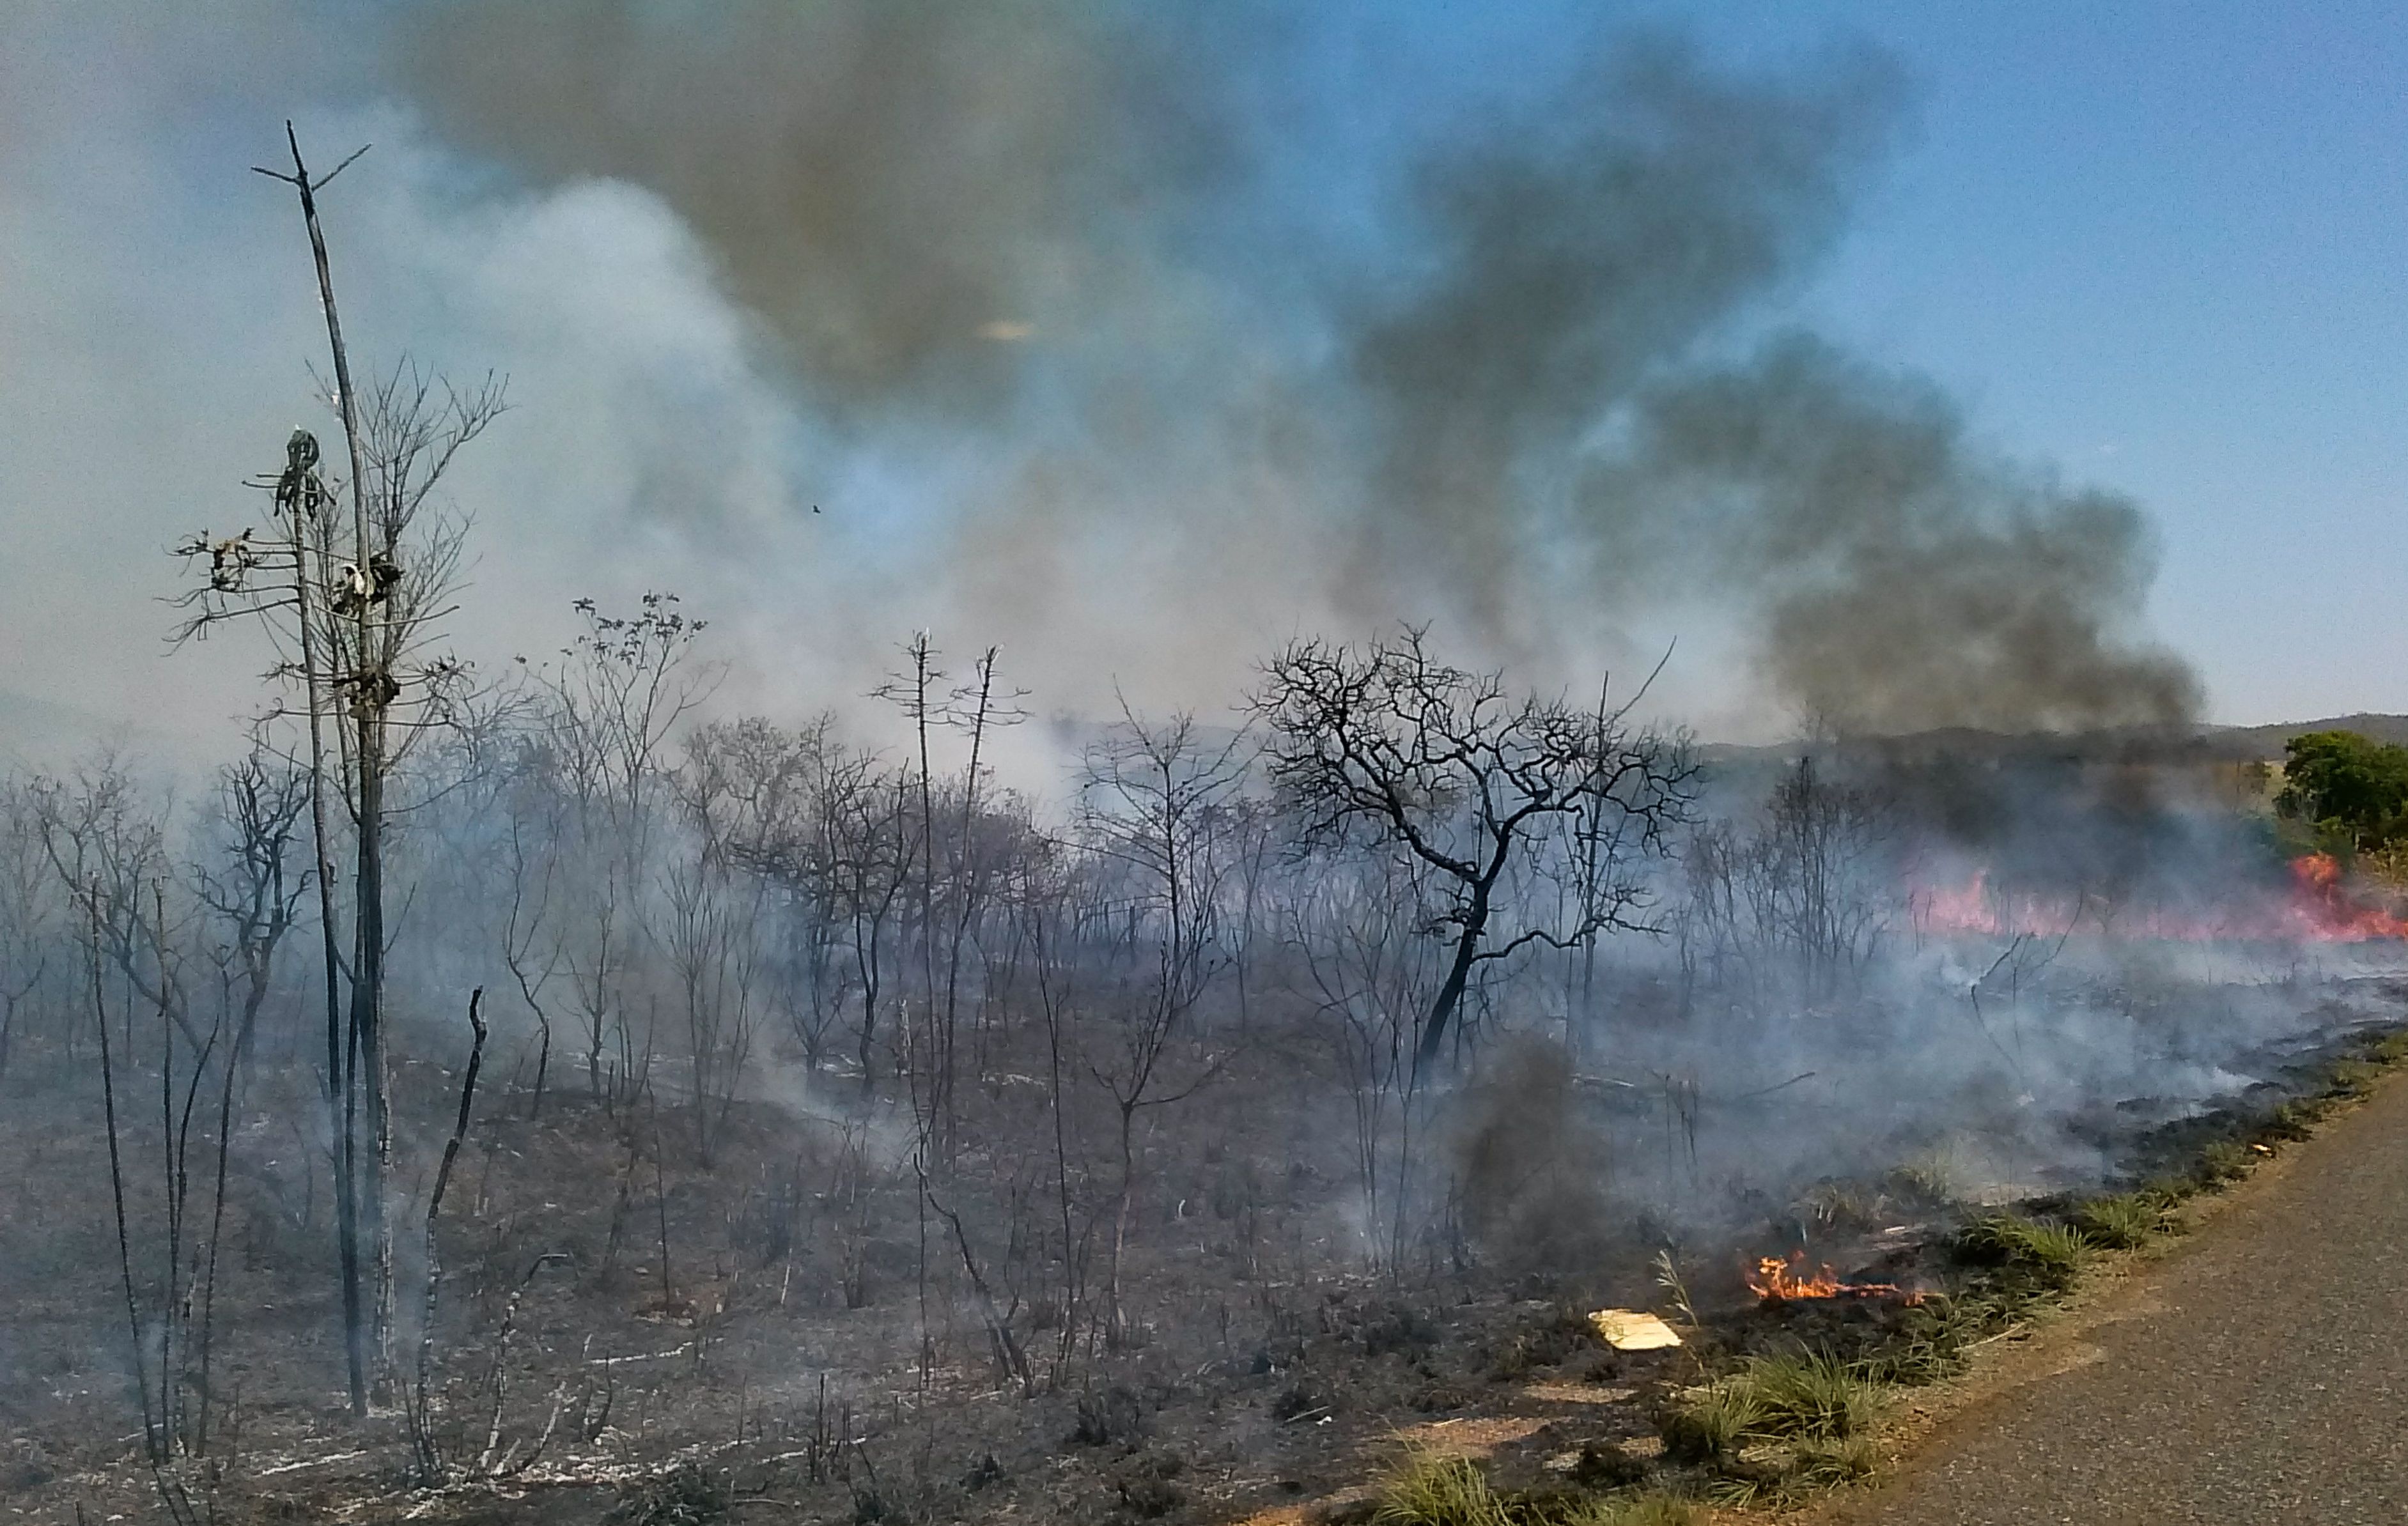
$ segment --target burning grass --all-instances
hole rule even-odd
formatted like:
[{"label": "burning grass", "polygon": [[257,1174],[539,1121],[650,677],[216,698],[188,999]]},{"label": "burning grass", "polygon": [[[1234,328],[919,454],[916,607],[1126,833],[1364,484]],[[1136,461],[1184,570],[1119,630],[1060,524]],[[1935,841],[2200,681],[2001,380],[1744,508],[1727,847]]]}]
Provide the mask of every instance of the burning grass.
[{"label": "burning grass", "polygon": [[1759,1258],[1756,1276],[1748,1279],[1748,1289],[1764,1301],[1786,1301],[1840,1298],[1919,1300],[1920,1295],[1888,1282],[1854,1282],[1841,1279],[1828,1263],[1809,1273],[1804,1253],[1799,1250],[1786,1259],[1769,1257]]},{"label": "burning grass", "polygon": [[[1977,1347],[2012,1333],[2072,1294],[2105,1256],[2138,1254],[2186,1229],[2184,1204],[2242,1179],[2286,1141],[2304,1137],[2339,1108],[2366,1096],[2387,1071],[2408,1062],[2408,1031],[2366,1040],[2297,1080],[2298,1096],[2277,1108],[2226,1116],[2217,1138],[2186,1130],[2190,1145],[2171,1172],[2149,1185],[2084,1199],[2053,1199],[1975,1215],[1923,1249],[1940,1258],[1928,1296],[1902,1295],[1899,1282],[1847,1281],[1825,1266],[1810,1271],[1803,1253],[1760,1259],[1747,1284],[1758,1301],[1745,1316],[1709,1318],[1696,1346],[1707,1380],[1671,1394],[1656,1415],[1667,1462],[1694,1490],[1727,1506],[1782,1501],[1864,1477],[1875,1469],[1874,1432],[1894,1391],[1944,1380],[1961,1372]],[[1932,1198],[1942,1195],[1939,1172],[1927,1177]],[[1754,1341],[1786,1342],[1786,1346],[1745,1351]]]},{"label": "burning grass", "polygon": [[[1960,1200],[1948,1161],[1934,1154],[1872,1186],[1829,1180],[1809,1193],[1783,1234],[1815,1234],[1834,1248],[1863,1242],[1876,1257],[1847,1276],[1799,1252],[1753,1259],[1748,1304],[1698,1309],[1670,1255],[1657,1257],[1656,1281],[1687,1344],[1680,1350],[1619,1360],[1617,1381],[1655,1382],[1652,1418],[1663,1452],[1597,1438],[1550,1462],[1554,1485],[1517,1490],[1533,1462],[1506,1448],[1484,1461],[1412,1452],[1378,1496],[1379,1521],[1497,1525],[1693,1520],[1698,1499],[1727,1507],[1784,1504],[1866,1477],[1877,1468],[1876,1436],[1899,1391],[1951,1379],[1988,1343],[2014,1335],[2074,1295],[2100,1265],[2140,1255],[2186,1228],[2186,1204],[2234,1181],[2357,1099],[2408,1058],[2408,1033],[2358,1040],[2314,1068],[2292,1072],[2282,1106],[2240,1106],[2169,1128],[2154,1159],[2157,1179],[2111,1193],[2031,1199],[2013,1208],[1975,1207]],[[1519,1334],[1504,1333],[1488,1349],[1493,1376],[1568,1361],[1564,1341],[1594,1342],[1560,1306],[1534,1312]],[[1564,1437],[1538,1435],[1524,1449],[1564,1446]],[[1591,1452],[1619,1465],[1586,1467]]]}]

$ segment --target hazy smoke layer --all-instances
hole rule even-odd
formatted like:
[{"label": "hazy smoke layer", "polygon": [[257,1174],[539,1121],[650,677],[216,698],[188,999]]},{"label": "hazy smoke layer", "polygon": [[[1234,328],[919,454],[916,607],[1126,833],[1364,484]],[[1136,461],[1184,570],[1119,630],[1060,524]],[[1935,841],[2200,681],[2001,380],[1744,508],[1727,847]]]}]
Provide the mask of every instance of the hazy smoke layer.
[{"label": "hazy smoke layer", "polygon": [[[37,7],[9,52],[0,332],[10,339],[0,433],[22,566],[109,566],[100,592],[0,569],[11,639],[71,651],[163,624],[159,545],[257,510],[234,484],[273,458],[307,402],[315,316],[289,207],[241,166],[275,155],[285,115],[325,152],[379,142],[327,198],[337,270],[363,363],[509,373],[519,406],[456,479],[481,567],[456,635],[485,661],[557,647],[568,597],[673,586],[719,624],[738,702],[796,710],[867,689],[916,625],[960,649],[997,642],[1041,707],[1223,706],[1282,635],[1432,620],[1448,649],[1580,688],[1684,635],[1661,697],[1778,729],[1799,710],[1854,728],[2070,726],[2187,715],[2197,683],[2137,631],[2152,567],[2137,506],[1981,453],[1933,390],[1799,338],[1740,356],[1845,231],[1851,198],[1899,135],[1909,93],[1881,56],[1849,49],[1778,72],[1736,72],[1674,36],[1643,33],[1525,62],[1502,93],[1441,72],[1385,98],[1362,85],[1393,41],[1357,17],[1132,4],[577,0],[399,6],[372,21],[308,0],[247,0],[234,27],[166,20],[146,7]],[[128,417],[148,420],[145,452],[103,492],[90,468]],[[116,708],[191,705],[129,649]],[[1752,669],[1742,687],[1690,654],[1734,635]]]},{"label": "hazy smoke layer", "polygon": [[[1305,522],[1247,529],[1265,570],[1302,553],[1326,559],[1328,608],[1359,622],[1454,616],[1504,654],[1555,660],[1627,613],[1639,579],[1674,565],[1733,603],[1759,639],[1763,676],[1790,704],[1850,727],[2076,725],[2187,717],[2198,688],[2175,659],[2124,643],[2151,573],[2138,510],[2119,498],[2059,492],[1968,454],[1945,403],[1801,342],[1779,345],[1745,372],[1698,374],[1695,356],[1813,264],[1843,229],[1849,191],[1895,134],[1904,93],[1885,61],[1859,50],[1777,78],[1720,72],[1678,39],[1643,35],[1588,60],[1545,98],[1426,133],[1391,178],[1384,237],[1307,256],[1319,279],[1292,282],[1227,267],[1205,226],[1239,219],[1268,165],[1231,126],[1236,82],[1265,78],[1278,31],[1239,48],[1181,13],[1033,3],[962,7],[857,3],[663,8],[600,0],[433,12],[412,78],[473,142],[539,172],[624,175],[656,190],[722,252],[731,288],[791,339],[805,383],[860,417],[937,404],[1032,424],[1012,392],[1042,384],[1072,413],[1074,441],[1054,435],[1035,486],[973,518],[978,545],[1014,545],[1013,586],[1130,494],[1182,500],[1174,536],[1242,560],[1228,505],[1268,490]],[[1268,451],[1258,390],[1208,363],[1174,418],[1130,398],[1168,366],[1143,315],[1190,305],[1194,284],[1225,284],[1218,310],[1326,340],[1285,349],[1236,328],[1182,340],[1276,360],[1315,449],[1277,462],[1274,483],[1134,487],[1129,467],[1179,457],[1200,430],[1222,461],[1261,462]],[[1009,337],[1043,336],[1070,312],[1105,339],[1036,381]],[[1567,533],[1591,539],[1596,579],[1549,577]]]},{"label": "hazy smoke layer", "polygon": [[414,28],[410,78],[439,109],[445,129],[543,174],[622,177],[655,190],[720,251],[730,289],[793,340],[812,390],[850,405],[911,399],[973,407],[998,406],[1016,382],[1011,339],[1035,327],[1036,315],[1145,278],[1146,250],[1131,244],[1224,167],[1228,154],[1210,94],[1211,56],[1169,57],[1162,17],[1144,28],[1115,7],[1056,0],[967,5],[902,0],[658,5],[612,0],[526,0],[508,6],[438,7]]}]

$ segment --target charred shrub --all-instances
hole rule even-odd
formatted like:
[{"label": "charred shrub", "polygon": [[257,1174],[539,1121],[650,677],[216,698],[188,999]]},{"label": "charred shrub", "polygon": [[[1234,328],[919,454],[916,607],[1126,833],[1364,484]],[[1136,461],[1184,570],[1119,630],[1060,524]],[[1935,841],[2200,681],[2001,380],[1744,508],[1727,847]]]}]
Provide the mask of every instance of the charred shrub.
[{"label": "charred shrub", "polygon": [[1592,1265],[1609,1250],[1608,1210],[1598,1185],[1608,1177],[1605,1140],[1574,1098],[1570,1060],[1559,1047],[1526,1040],[1509,1048],[1469,1093],[1463,1135],[1457,1145],[1465,1229],[1481,1254],[1503,1270],[1527,1276]]},{"label": "charred shrub", "polygon": [[1183,1472],[1183,1462],[1173,1454],[1148,1451],[1131,1460],[1111,1480],[1125,1516],[1145,1521],[1164,1517],[1186,1503],[1186,1491],[1173,1481]]},{"label": "charred shrub", "polygon": [[1575,1311],[1558,1306],[1512,1333],[1490,1352],[1489,1375],[1493,1380],[1505,1381],[1520,1377],[1539,1369],[1555,1367],[1567,1361],[1593,1353],[1598,1342],[1585,1319]]},{"label": "charred shrub", "polygon": [[1476,1402],[1478,1395],[1458,1385],[1435,1378],[1431,1378],[1416,1386],[1407,1397],[1407,1405],[1418,1414],[1444,1414],[1464,1408]]},{"label": "charred shrub", "polygon": [[710,1471],[694,1462],[681,1462],[671,1469],[638,1483],[609,1518],[624,1526],[703,1526],[724,1519],[730,1515],[730,1498],[723,1479]]},{"label": "charred shrub", "polygon": [[1219,1162],[1210,1191],[1210,1207],[1215,1218],[1222,1220],[1233,1220],[1258,1210],[1267,1200],[1268,1193],[1259,1170],[1253,1161],[1234,1162]]},{"label": "charred shrub", "polygon": [[1273,1398],[1269,1406],[1269,1412],[1276,1422],[1284,1423],[1314,1411],[1318,1406],[1311,1390],[1300,1382],[1284,1390]]},{"label": "charred shrub", "polygon": [[1584,1443],[1570,1474],[1572,1481],[1587,1489],[1602,1490],[1633,1487],[1645,1481],[1651,1471],[1645,1461],[1633,1456],[1619,1445],[1602,1440]]},{"label": "charred shrub", "polygon": [[37,1445],[28,1440],[19,1442],[8,1456],[0,1457],[0,1495],[28,1491],[50,1481],[57,1474]]},{"label": "charred shrub", "polygon": [[1439,1328],[1421,1313],[1403,1304],[1375,1303],[1364,1310],[1363,1321],[1354,1337],[1366,1356],[1376,1357],[1393,1353],[1413,1356],[1428,1351],[1440,1339]]},{"label": "charred shrub", "polygon": [[1140,1439],[1146,1427],[1143,1403],[1134,1391],[1124,1385],[1112,1384],[1099,1391],[1091,1391],[1081,1395],[1076,1404],[1074,1424],[1068,1439],[1072,1445],[1094,1447],[1120,1445]]}]

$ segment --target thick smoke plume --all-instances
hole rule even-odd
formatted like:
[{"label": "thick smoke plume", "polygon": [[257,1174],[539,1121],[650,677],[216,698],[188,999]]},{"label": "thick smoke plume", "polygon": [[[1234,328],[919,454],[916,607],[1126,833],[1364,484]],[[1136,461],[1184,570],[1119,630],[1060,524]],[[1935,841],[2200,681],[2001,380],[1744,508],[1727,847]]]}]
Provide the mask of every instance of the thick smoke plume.
[{"label": "thick smoke plume", "polygon": [[[1912,92],[1879,53],[1844,46],[1788,68],[1740,70],[1664,32],[1575,39],[1513,91],[1479,98],[1451,80],[1369,109],[1327,101],[1328,60],[1377,48],[1340,21],[1154,6],[659,5],[607,0],[401,7],[372,22],[295,0],[256,0],[227,28],[36,8],[9,72],[6,335],[14,355],[0,433],[28,549],[0,578],[28,651],[81,651],[140,624],[154,589],[122,569],[206,519],[238,520],[238,482],[306,409],[311,313],[289,233],[243,171],[297,114],[308,142],[380,143],[327,202],[364,344],[385,364],[404,343],[440,371],[509,373],[519,409],[459,482],[485,585],[464,606],[462,647],[491,661],[560,645],[570,598],[678,588],[730,644],[732,703],[799,712],[873,687],[901,634],[924,625],[958,648],[996,641],[1046,709],[1227,705],[1279,635],[1435,622],[1455,650],[1581,691],[1684,639],[1655,703],[1766,735],[1806,717],[1849,730],[2086,725],[2186,718],[2198,683],[2140,628],[2152,566],[2140,509],[1985,452],[1934,388],[1800,337],[1762,339],[1847,230],[1851,207],[1908,126]],[[183,720],[196,694],[132,651],[97,689],[24,679],[29,698]],[[95,473],[115,414],[181,421],[116,476]],[[34,562],[112,569],[104,589],[23,576]]]},{"label": "thick smoke plume", "polygon": [[522,7],[431,10],[415,29],[410,79],[446,133],[531,175],[624,177],[662,195],[717,251],[730,292],[772,324],[800,392],[867,437],[939,417],[1014,486],[957,500],[933,575],[979,617],[1047,639],[1088,613],[1142,624],[1079,586],[1113,563],[1218,568],[1208,601],[1173,601],[1129,649],[1186,695],[1204,686],[1179,654],[1272,620],[1361,626],[1437,617],[1546,675],[1569,677],[1614,652],[1669,572],[1754,639],[1760,681],[1791,710],[1852,729],[2057,726],[2186,720],[2199,693],[2186,667],[2130,635],[2152,572],[2138,508],[1982,456],[1932,389],[1794,338],[1733,369],[1714,361],[1843,234],[1852,195],[1900,132],[1908,92],[1885,59],[1859,48],[1785,74],[1734,74],[1677,37],[1649,33],[1598,46],[1536,99],[1438,116],[1353,187],[1377,223],[1368,237],[1264,217],[1262,193],[1293,165],[1240,130],[1246,91],[1272,94],[1296,29],[1214,27],[1184,8],[753,4],[702,9],[549,0]]},{"label": "thick smoke plume", "polygon": [[1587,484],[1602,551],[1626,543],[1651,546],[1709,581],[1740,592],[1756,613],[1767,674],[1813,717],[1851,730],[1885,733],[1963,725],[2001,731],[2188,720],[2200,700],[2197,677],[2178,656],[2134,639],[2128,629],[2154,571],[2148,528],[2137,504],[2111,492],[2075,491],[1984,456],[1967,443],[1956,413],[1930,386],[1885,377],[1811,338],[1793,335],[1773,342],[1746,368],[1673,379],[1651,389],[1635,408],[1634,448]]},{"label": "thick smoke plume", "polygon": [[1130,11],[1042,0],[979,7],[850,0],[833,4],[634,5],[607,0],[538,0],[522,6],[433,7],[412,27],[409,78],[460,139],[540,175],[615,177],[652,188],[711,243],[733,295],[769,320],[793,345],[802,383],[819,399],[866,410],[907,401],[979,412],[1004,406],[1018,382],[1014,340],[1074,304],[1085,308],[1156,280],[1145,241],[1227,164],[1226,131],[1208,93],[1211,57],[1172,58],[1165,26]]},{"label": "thick smoke plume", "polygon": [[1849,54],[1810,78],[1754,79],[1720,76],[1686,47],[1652,36],[1589,63],[1529,116],[1488,122],[1434,150],[1409,176],[1411,220],[1430,248],[1429,272],[1404,284],[1375,272],[1343,304],[1349,372],[1371,418],[1373,459],[1367,520],[1384,573],[1435,567],[1485,621],[1515,623],[1511,607],[1527,597],[1526,565],[1558,527],[1534,516],[1591,434],[1650,378],[1679,364],[1735,318],[1812,264],[1843,226],[1846,185],[1888,135],[1898,100],[1897,82],[1876,58]]}]

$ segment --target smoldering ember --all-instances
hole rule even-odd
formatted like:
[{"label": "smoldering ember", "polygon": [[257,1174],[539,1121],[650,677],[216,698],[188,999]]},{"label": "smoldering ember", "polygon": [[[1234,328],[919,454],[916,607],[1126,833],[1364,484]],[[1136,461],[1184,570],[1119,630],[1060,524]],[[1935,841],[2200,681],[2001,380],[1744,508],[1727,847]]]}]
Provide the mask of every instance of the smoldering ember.
[{"label": "smoldering ember", "polygon": [[[2394,662],[2266,687],[2273,627],[2205,592],[2186,510],[2049,465],[2054,414],[2012,386],[1969,408],[1853,334],[1854,262],[1939,263],[1891,225],[1967,140],[1923,52],[1781,22],[1767,48],[1704,16],[1629,29],[1518,6],[1487,17],[1076,5],[415,3],[364,13],[269,0],[204,17],[37,3],[0,25],[0,175],[12,294],[0,298],[0,521],[12,530],[0,745],[0,1505],[36,1520],[1669,1522],[1865,1472],[1858,1390],[1950,1374],[2093,1251],[2154,1234],[2194,1184],[2243,1172],[2408,1020],[2408,732]],[[1845,1377],[1828,1421],[1777,1434],[1710,1363]],[[2151,623],[2160,550],[2183,572],[2181,630],[2244,633],[2188,657]]]}]

